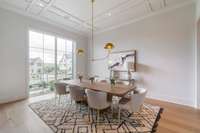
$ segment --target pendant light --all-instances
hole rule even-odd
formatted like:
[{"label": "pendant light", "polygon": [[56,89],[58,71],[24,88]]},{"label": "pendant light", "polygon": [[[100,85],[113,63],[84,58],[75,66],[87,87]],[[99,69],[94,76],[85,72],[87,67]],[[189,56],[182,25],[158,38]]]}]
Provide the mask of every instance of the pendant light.
[{"label": "pendant light", "polygon": [[[91,0],[92,5],[92,9],[91,22],[91,27],[92,25],[91,30],[92,28],[91,33],[91,47],[92,51],[91,55],[92,53],[92,59],[90,60],[94,61],[107,59],[113,48],[115,47],[113,43],[110,42],[105,44],[104,47],[105,51],[106,49],[108,53],[107,54],[105,57],[98,58],[94,58],[94,4],[95,0]],[[80,55],[82,55],[84,52],[84,50],[80,48],[77,49],[77,54]]]}]

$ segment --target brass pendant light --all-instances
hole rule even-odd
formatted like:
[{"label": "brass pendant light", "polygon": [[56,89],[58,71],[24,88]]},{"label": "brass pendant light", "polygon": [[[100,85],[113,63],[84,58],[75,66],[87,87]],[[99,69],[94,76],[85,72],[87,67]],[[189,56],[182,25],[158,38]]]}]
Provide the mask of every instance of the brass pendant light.
[{"label": "brass pendant light", "polygon": [[84,50],[80,48],[77,49],[77,54],[79,55],[83,55],[84,54]]},{"label": "brass pendant light", "polygon": [[114,47],[114,44],[112,43],[107,43],[106,45],[105,43],[104,49],[108,50],[109,54]]},{"label": "brass pendant light", "polygon": [[[92,49],[92,61],[101,60],[106,59],[109,55],[110,54],[112,49],[115,47],[113,43],[109,43],[111,42],[105,44],[104,47],[105,50],[108,50],[108,55],[104,56],[106,57],[98,58],[94,58],[94,4],[95,0],[91,0],[92,5],[92,9],[91,22],[91,27],[92,25],[91,30],[92,28],[91,37],[91,41],[92,45],[91,43]],[[77,53],[78,55],[82,55],[84,52],[84,50],[79,48],[78,50],[77,48]]]}]

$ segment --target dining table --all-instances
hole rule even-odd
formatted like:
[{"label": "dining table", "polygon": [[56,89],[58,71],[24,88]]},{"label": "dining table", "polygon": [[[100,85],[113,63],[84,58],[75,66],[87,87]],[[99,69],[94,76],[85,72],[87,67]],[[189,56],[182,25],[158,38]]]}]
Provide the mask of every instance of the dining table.
[{"label": "dining table", "polygon": [[103,82],[97,82],[99,81],[92,82],[89,80],[82,80],[82,81],[78,79],[73,79],[75,80],[63,80],[59,82],[64,83],[67,85],[72,86],[78,86],[84,89],[92,89],[90,90],[105,92],[114,96],[122,97],[128,93],[135,90],[136,88],[137,87],[133,85],[117,84],[117,83],[114,85],[109,84],[111,83]]}]

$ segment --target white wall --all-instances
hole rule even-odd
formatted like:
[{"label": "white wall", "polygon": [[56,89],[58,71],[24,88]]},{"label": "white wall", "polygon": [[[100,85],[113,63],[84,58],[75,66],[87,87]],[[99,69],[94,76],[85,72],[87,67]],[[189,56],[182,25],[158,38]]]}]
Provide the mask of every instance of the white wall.
[{"label": "white wall", "polygon": [[197,51],[196,56],[196,60],[197,62],[196,61],[197,65],[197,87],[196,85],[197,89],[197,105],[200,109],[200,20],[198,20],[197,25],[197,40],[196,53]]},{"label": "white wall", "polygon": [[196,61],[196,91],[197,95],[196,99],[197,99],[196,103],[199,108],[200,108],[200,0],[197,0],[196,9],[196,47],[195,45],[196,59],[195,57]]},{"label": "white wall", "polygon": [[[78,47],[85,48],[83,49],[87,50],[87,38],[81,36],[58,28],[54,26],[29,18],[7,11],[3,9],[0,9],[0,103],[2,103],[19,99],[26,98],[28,95],[27,89],[28,81],[27,77],[28,73],[27,69],[28,65],[28,30],[33,29],[43,31],[52,34],[58,35],[62,37],[68,38],[76,41]],[[83,56],[85,57],[77,58],[76,63],[76,68],[78,72],[82,72],[86,74],[87,68],[86,62],[87,58],[87,55]]]},{"label": "white wall", "polygon": [[[142,79],[138,85],[149,89],[148,96],[152,98],[164,100],[187,105],[194,106],[195,102],[194,75],[194,56],[195,12],[195,5],[188,5],[188,6],[165,13],[144,19],[144,20],[124,26],[120,28],[109,31],[99,34],[95,36],[95,50],[94,48],[95,57],[100,57],[104,55],[103,45],[107,42],[113,42],[116,46],[115,50],[123,50],[136,49],[138,53],[138,71],[141,75]],[[108,77],[107,63],[106,61],[92,62],[89,68],[90,73],[99,75],[102,77]]]}]

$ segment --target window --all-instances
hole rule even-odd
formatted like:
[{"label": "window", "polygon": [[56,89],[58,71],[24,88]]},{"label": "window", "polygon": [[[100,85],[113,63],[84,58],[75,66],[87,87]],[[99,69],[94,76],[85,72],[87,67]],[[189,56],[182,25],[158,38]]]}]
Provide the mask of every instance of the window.
[{"label": "window", "polygon": [[66,79],[72,79],[74,74],[73,73],[73,52],[74,50],[73,41],[45,34],[32,31],[29,31],[29,71],[30,79],[29,83],[30,91],[33,93],[49,92],[49,91],[53,90],[55,81],[57,80]]},{"label": "window", "polygon": [[73,61],[73,42],[71,41],[60,38],[58,38],[57,41],[57,79],[71,79],[73,76],[73,65],[72,67]]}]

